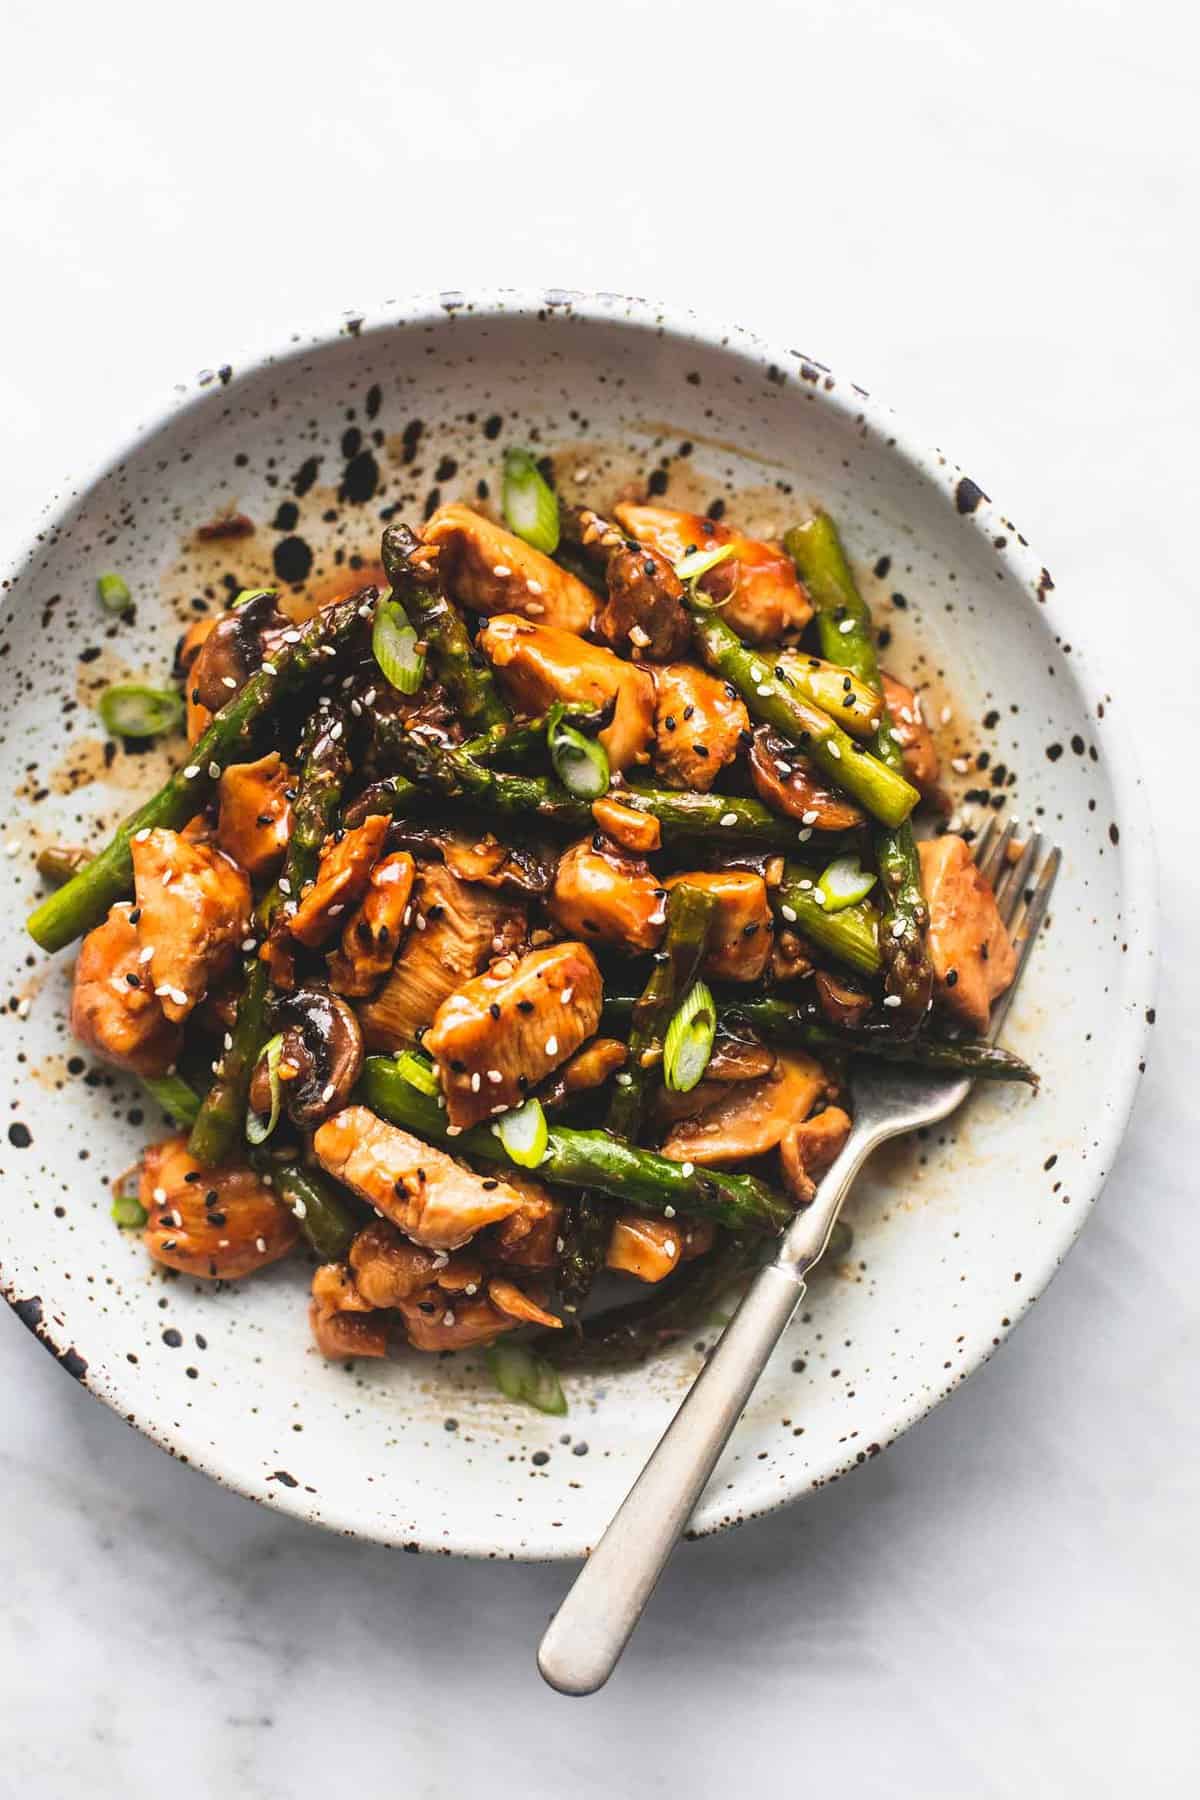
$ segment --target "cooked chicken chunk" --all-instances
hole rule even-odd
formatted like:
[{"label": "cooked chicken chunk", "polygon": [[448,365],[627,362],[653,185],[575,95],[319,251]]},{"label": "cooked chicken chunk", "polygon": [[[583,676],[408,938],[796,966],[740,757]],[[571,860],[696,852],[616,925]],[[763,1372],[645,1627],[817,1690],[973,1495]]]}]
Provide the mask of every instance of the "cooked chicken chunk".
[{"label": "cooked chicken chunk", "polygon": [[620,770],[647,759],[647,748],[653,731],[654,685],[648,672],[620,659],[609,650],[556,627],[532,623],[508,614],[490,619],[480,632],[477,643],[497,672],[503,689],[516,708],[535,717],[544,714],[557,701],[601,707],[615,700],[614,719],[599,735],[613,769]]},{"label": "cooked chicken chunk", "polygon": [[434,1252],[413,1243],[386,1219],[375,1219],[356,1235],[350,1246],[349,1259],[357,1291],[370,1306],[381,1308],[394,1308],[403,1300],[436,1284],[449,1267],[444,1252]]},{"label": "cooked chicken chunk", "polygon": [[454,503],[439,507],[422,530],[422,542],[438,546],[438,571],[446,592],[463,605],[480,614],[519,613],[573,633],[588,630],[598,599],[584,583],[524,541],[464,505]]},{"label": "cooked chicken chunk", "polygon": [[290,936],[310,949],[318,948],[338,925],[345,911],[357,905],[365,893],[373,867],[380,857],[391,821],[385,814],[372,814],[356,827],[347,831],[323,847],[314,883],[300,899],[297,909],[287,920],[287,929]]},{"label": "cooked chicken chunk", "polygon": [[830,1106],[809,1120],[791,1128],[780,1141],[781,1165],[787,1189],[799,1204],[807,1204],[814,1197],[817,1179],[829,1168],[842,1149],[850,1133],[852,1122],[849,1116],[840,1106]]},{"label": "cooked chicken chunk", "polygon": [[859,807],[829,785],[811,761],[767,726],[760,725],[754,732],[749,758],[751,776],[758,795],[774,812],[797,819],[816,830],[836,831],[853,829],[862,823],[865,815]]},{"label": "cooked chicken chunk", "polygon": [[324,1168],[388,1218],[417,1243],[433,1249],[451,1250],[466,1242],[477,1231],[522,1209],[522,1195],[503,1180],[476,1175],[439,1149],[382,1120],[362,1106],[347,1107],[318,1128],[312,1145]]},{"label": "cooked chicken chunk", "polygon": [[605,844],[597,850],[593,839],[586,839],[570,848],[560,860],[548,909],[559,926],[587,941],[614,943],[630,951],[654,950],[659,945],[665,926],[665,890],[644,862]]},{"label": "cooked chicken chunk", "polygon": [[69,1026],[74,1037],[116,1065],[146,1076],[160,1075],[173,1062],[180,1044],[180,1028],[166,1017],[145,963],[141,959],[141,943],[127,904],[113,906],[106,920],[84,937],[75,969]]},{"label": "cooked chicken chunk", "polygon": [[664,783],[672,788],[710,790],[721,770],[737,756],[742,734],[749,732],[749,716],[743,701],[721,680],[687,663],[676,663],[654,670],[656,692],[654,770]]},{"label": "cooked chicken chunk", "polygon": [[461,1296],[443,1295],[439,1288],[399,1303],[398,1310],[402,1316],[409,1344],[418,1351],[435,1353],[489,1344],[505,1332],[517,1329],[521,1321],[500,1311],[484,1293]]},{"label": "cooked chicken chunk", "polygon": [[386,1356],[388,1348],[388,1321],[385,1314],[376,1310],[360,1293],[350,1272],[342,1263],[321,1265],[314,1273],[309,1316],[315,1344],[323,1355],[331,1359]]},{"label": "cooked chicken chunk", "polygon": [[251,912],[251,890],[244,872],[218,850],[163,828],[135,833],[131,845],[136,904],[140,914],[138,928],[142,949],[151,951],[146,968],[168,1019],[182,1020],[230,966],[239,943],[247,936]]},{"label": "cooked chicken chunk", "polygon": [[329,954],[330,986],[335,992],[352,997],[368,997],[391,969],[411,915],[410,905],[416,871],[413,857],[405,851],[385,857],[371,871],[365,896],[343,927],[340,949]]},{"label": "cooked chicken chunk", "polygon": [[934,738],[924,718],[919,698],[914,690],[888,674],[882,673],[883,692],[895,735],[902,748],[904,771],[911,782],[927,797],[937,789],[940,772],[940,761]]},{"label": "cooked chicken chunk", "polygon": [[495,958],[520,947],[526,931],[525,911],[519,901],[486,888],[460,881],[442,864],[429,864],[420,869],[414,886],[413,913],[409,934],[386,981],[374,998],[359,1005],[358,1012],[366,1045],[373,1050],[395,1050],[415,1042],[417,1032],[430,1024],[443,1001]]},{"label": "cooked chicken chunk", "polygon": [[502,1109],[514,1106],[597,1031],[602,1007],[602,980],[593,956],[582,943],[567,942],[532,951],[514,964],[511,959],[462,985],[442,1003],[422,1045],[437,1060],[450,1123],[464,1128]]},{"label": "cooked chicken chunk", "polygon": [[651,853],[661,848],[662,838],[661,824],[658,819],[624,803],[610,794],[592,803],[592,815],[600,829],[622,848],[640,856]]},{"label": "cooked chicken chunk", "polygon": [[573,1094],[599,1087],[627,1061],[628,1052],[626,1044],[612,1038],[593,1038],[571,1057],[540,1096],[544,1108],[555,1106]]},{"label": "cooked chicken chunk", "polygon": [[716,901],[703,968],[710,978],[754,983],[761,978],[771,955],[773,920],[763,877],[749,870],[728,869],[716,872],[687,872],[669,878],[665,885],[670,889],[682,881],[709,892]]},{"label": "cooked chicken chunk", "polygon": [[521,1324],[538,1324],[546,1328],[560,1329],[563,1321],[545,1309],[507,1277],[491,1276],[487,1284],[488,1298],[500,1313]]},{"label": "cooked chicken chunk", "polygon": [[1000,917],[992,890],[978,869],[964,840],[948,834],[919,844],[922,886],[930,913],[928,940],[938,1002],[977,1032],[986,1031],[992,1001],[1010,986],[1016,972],[1016,960],[1009,935]]},{"label": "cooked chicken chunk", "polygon": [[218,785],[219,817],[215,843],[256,881],[274,873],[284,855],[292,828],[291,805],[287,795],[294,776],[274,750],[255,762],[227,766]]},{"label": "cooked chicken chunk", "polygon": [[670,1159],[715,1167],[733,1166],[772,1150],[793,1126],[802,1124],[828,1087],[826,1073],[814,1059],[798,1052],[780,1053],[774,1072],[760,1081],[724,1085],[719,1098],[694,1117],[674,1125],[661,1152]]},{"label": "cooked chicken chunk", "polygon": [[165,1265],[197,1278],[232,1280],[266,1267],[288,1253],[298,1238],[298,1226],[289,1208],[249,1168],[232,1166],[206,1171],[188,1152],[186,1137],[178,1136],[149,1147],[144,1153],[138,1196],[148,1216],[143,1236],[149,1254]]},{"label": "cooked chicken chunk", "polygon": [[652,545],[674,565],[691,549],[705,550],[729,544],[733,555],[701,578],[700,587],[723,604],[723,616],[740,635],[753,642],[777,642],[786,635],[798,635],[812,615],[812,607],[787,553],[778,545],[751,539],[731,528],[698,515],[660,506],[624,504],[616,507],[615,514],[622,527],[642,542]]},{"label": "cooked chicken chunk", "polygon": [[490,1229],[477,1241],[487,1259],[522,1268],[544,1269],[553,1267],[558,1259],[564,1210],[563,1203],[552,1198],[542,1184],[527,1176],[510,1172],[506,1177],[509,1186],[518,1191],[522,1201],[521,1209]]},{"label": "cooked chicken chunk", "polygon": [[681,1226],[674,1222],[628,1213],[617,1217],[613,1225],[606,1255],[606,1266],[613,1271],[631,1274],[643,1282],[658,1282],[675,1269],[681,1259],[682,1235]]}]

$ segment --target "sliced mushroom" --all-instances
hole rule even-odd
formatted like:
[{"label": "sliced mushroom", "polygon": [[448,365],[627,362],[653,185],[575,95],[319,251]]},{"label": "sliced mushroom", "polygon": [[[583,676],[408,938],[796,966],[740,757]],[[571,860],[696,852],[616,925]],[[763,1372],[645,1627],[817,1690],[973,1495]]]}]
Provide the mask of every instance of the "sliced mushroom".
[{"label": "sliced mushroom", "polygon": [[749,758],[750,771],[758,796],[776,812],[799,820],[817,831],[849,830],[862,824],[865,816],[859,807],[839,793],[823,779],[812,762],[767,726],[761,724],[754,732]]},{"label": "sliced mushroom", "polygon": [[776,1066],[777,1053],[756,1039],[735,1037],[719,1033],[705,1071],[705,1079],[710,1082],[727,1083],[760,1079],[770,1074]]},{"label": "sliced mushroom", "polygon": [[346,1003],[321,986],[300,987],[276,1002],[274,1017],[283,1030],[278,1067],[287,1115],[300,1129],[313,1129],[346,1104],[363,1065],[363,1042],[358,1020]]},{"label": "sliced mushroom", "polygon": [[826,970],[820,970],[815,975],[814,984],[820,1010],[827,1021],[838,1028],[855,1029],[863,1023],[872,1006],[871,996],[856,984],[841,976],[836,976]]},{"label": "sliced mushroom", "polygon": [[274,591],[267,590],[221,616],[205,637],[191,665],[187,678],[189,701],[214,713],[219,711],[260,667],[264,656],[263,635],[285,631],[289,623],[276,608]]},{"label": "sliced mushroom", "polygon": [[798,1204],[807,1205],[816,1193],[816,1179],[829,1168],[847,1140],[852,1122],[848,1114],[839,1106],[828,1106],[821,1113],[791,1129],[780,1141],[780,1156],[785,1185]]}]

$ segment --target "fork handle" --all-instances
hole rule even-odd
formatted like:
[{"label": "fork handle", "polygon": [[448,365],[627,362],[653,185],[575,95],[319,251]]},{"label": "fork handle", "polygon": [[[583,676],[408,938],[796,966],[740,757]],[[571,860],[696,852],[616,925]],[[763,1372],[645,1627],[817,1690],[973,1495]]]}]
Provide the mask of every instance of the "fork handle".
[{"label": "fork handle", "polygon": [[636,1482],[578,1576],[543,1637],[538,1652],[539,1671],[553,1688],[577,1696],[594,1692],[608,1679],[701,1495],[768,1358],[806,1290],[800,1275],[773,1263],[760,1270],[706,1364]]}]

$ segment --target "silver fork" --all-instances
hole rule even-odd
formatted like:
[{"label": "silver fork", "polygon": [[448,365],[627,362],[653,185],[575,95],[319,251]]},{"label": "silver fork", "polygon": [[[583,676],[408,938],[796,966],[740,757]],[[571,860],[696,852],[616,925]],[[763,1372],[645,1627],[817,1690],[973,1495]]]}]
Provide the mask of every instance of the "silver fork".
[{"label": "silver fork", "polygon": [[[943,1119],[960,1105],[973,1086],[970,1078],[863,1062],[851,1076],[855,1124],[845,1146],[824,1177],[815,1196],[780,1241],[775,1257],[759,1271],[719,1342],[638,1479],[576,1579],[541,1641],[537,1662],[544,1679],[561,1693],[581,1695],[597,1691],[611,1675],[770,1355],[805,1293],[805,1276],[823,1255],[846,1194],[868,1155],[885,1140]],[[976,862],[994,887],[1002,917],[1012,931],[1018,966],[1013,984],[993,1007],[989,1036],[997,1037],[1046,913],[1061,857],[1056,847],[1043,857],[1043,839],[1034,833],[1015,863],[1008,860],[1016,822],[999,831],[991,819],[976,848]]]}]

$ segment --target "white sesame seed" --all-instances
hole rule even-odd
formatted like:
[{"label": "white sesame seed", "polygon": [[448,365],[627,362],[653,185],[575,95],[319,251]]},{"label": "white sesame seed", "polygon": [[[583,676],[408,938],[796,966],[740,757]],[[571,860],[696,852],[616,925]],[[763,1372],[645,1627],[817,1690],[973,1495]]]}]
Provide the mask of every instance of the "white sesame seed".
[{"label": "white sesame seed", "polygon": [[630,628],[629,635],[631,642],[639,648],[645,648],[651,643],[650,635],[639,625],[635,624]]},{"label": "white sesame seed", "polygon": [[664,1241],[663,1248],[666,1255],[673,1257],[677,1254],[677,1245],[675,1239],[668,1239]]},{"label": "white sesame seed", "polygon": [[487,1072],[487,1080],[494,1085],[500,1085],[503,1079],[502,1072],[497,1069],[489,1069]]},{"label": "white sesame seed", "polygon": [[336,1092],[336,1085],[330,1081],[323,1089],[321,1098],[323,1104],[327,1104],[333,1099]]},{"label": "white sesame seed", "polygon": [[442,1322],[447,1327],[453,1326],[455,1322],[455,1315],[452,1310],[448,1309],[443,1313]]},{"label": "white sesame seed", "polygon": [[676,1217],[676,1210],[672,1205],[668,1204],[663,1207],[663,1216],[668,1219]]},{"label": "white sesame seed", "polygon": [[574,990],[573,986],[568,986],[562,990],[560,998],[563,1006],[569,1006],[573,999]]},{"label": "white sesame seed", "polygon": [[892,922],[891,929],[891,935],[897,939],[903,936],[906,928],[904,920],[900,917],[896,917]]},{"label": "white sesame seed", "polygon": [[756,693],[762,697],[768,697],[776,691],[772,684],[766,683],[760,683],[756,689]]},{"label": "white sesame seed", "polygon": [[552,1057],[557,1054],[558,1048],[558,1041],[556,1035],[551,1035],[546,1039],[545,1046],[545,1054]]},{"label": "white sesame seed", "polygon": [[722,827],[730,827],[736,825],[737,821],[737,815],[733,812],[726,812],[720,816],[719,822]]},{"label": "white sesame seed", "polygon": [[214,760],[209,763],[208,768],[209,777],[215,780],[219,778],[222,772],[220,764]]},{"label": "white sesame seed", "polygon": [[685,1177],[689,1177],[693,1175],[695,1171],[695,1166],[693,1162],[688,1161],[681,1164],[681,1174]]},{"label": "white sesame seed", "polygon": [[293,630],[288,630],[281,634],[281,641],[288,644],[294,644],[300,642],[300,632]]},{"label": "white sesame seed", "polygon": [[953,715],[952,709],[948,706],[943,706],[940,713],[940,722],[943,726],[951,722]]},{"label": "white sesame seed", "polygon": [[160,984],[154,988],[154,993],[156,997],[168,997],[171,992],[170,984]]},{"label": "white sesame seed", "polygon": [[307,1208],[306,1203],[301,1197],[297,1197],[292,1200],[291,1209],[294,1216],[299,1220],[305,1219],[307,1213]]},{"label": "white sesame seed", "polygon": [[803,827],[798,834],[798,842],[805,842],[811,837],[812,833],[811,827]]},{"label": "white sesame seed", "polygon": [[633,1077],[627,1072],[617,1072],[615,1079],[616,1084],[624,1087],[632,1085]]},{"label": "white sesame seed", "polygon": [[468,1296],[472,1296],[478,1292],[478,1284],[474,1282],[465,1284],[464,1291]]},{"label": "white sesame seed", "polygon": [[267,1247],[266,1239],[262,1237],[256,1238],[256,1248],[260,1254],[265,1254]]},{"label": "white sesame seed", "polygon": [[445,1251],[439,1251],[434,1255],[431,1266],[435,1270],[439,1270],[447,1266],[449,1262],[449,1253]]},{"label": "white sesame seed", "polygon": [[533,579],[526,579],[526,585],[527,591],[534,595],[541,595],[544,590],[541,583]]},{"label": "white sesame seed", "polygon": [[780,911],[784,919],[790,923],[796,922],[797,918],[797,914],[794,908],[785,903],[781,905]]},{"label": "white sesame seed", "polygon": [[956,773],[963,774],[969,771],[970,765],[970,761],[968,757],[964,756],[957,756],[952,759],[951,766]]},{"label": "white sesame seed", "polygon": [[340,915],[345,909],[345,903],[336,903],[328,908],[328,916],[332,918]]},{"label": "white sesame seed", "polygon": [[236,679],[230,676],[221,677],[222,685],[231,690],[236,689],[237,685]]},{"label": "white sesame seed", "polygon": [[196,779],[200,773],[199,765],[194,764],[190,764],[184,767],[183,774],[185,779],[190,780]]},{"label": "white sesame seed", "polygon": [[[322,644],[318,646],[319,654],[328,658],[335,658],[337,654],[336,648],[329,644]],[[359,617],[367,617],[369,614],[364,613],[360,610]]]},{"label": "white sesame seed", "polygon": [[406,928],[411,921],[412,911],[411,905],[407,905],[405,909],[402,922]]},{"label": "white sesame seed", "polygon": [[489,1109],[492,1116],[503,1114],[511,1110],[508,1104],[504,1103],[499,1103]]},{"label": "white sesame seed", "polygon": [[493,567],[493,574],[498,578],[504,578],[510,576],[512,572],[511,568],[506,565],[500,564]]},{"label": "white sesame seed", "polygon": [[150,961],[155,953],[154,948],[150,946],[145,946],[139,951],[137,959],[140,964],[145,965]]},{"label": "white sesame seed", "polygon": [[581,484],[585,483],[590,477],[591,471],[587,466],[578,468],[574,472],[574,479],[577,483]]},{"label": "white sesame seed", "polygon": [[226,1248],[230,1246],[230,1240],[226,1238],[218,1239],[218,1248]]},{"label": "white sesame seed", "polygon": [[416,929],[423,932],[427,927],[424,915],[418,914],[415,920]]},{"label": "white sesame seed", "polygon": [[803,812],[801,821],[803,825],[809,826],[813,825],[818,821],[819,814],[816,809],[810,809]]},{"label": "white sesame seed", "polygon": [[292,891],[291,883],[287,877],[281,877],[278,882],[278,886],[281,892],[286,895],[290,895]]},{"label": "white sesame seed", "polygon": [[372,706],[377,696],[377,691],[373,686],[363,695],[363,705],[368,707]]},{"label": "white sesame seed", "polygon": [[242,941],[241,946],[242,951],[248,953],[254,951],[257,946],[257,940],[251,936]]},{"label": "white sesame seed", "polygon": [[177,987],[169,990],[170,996],[175,1004],[179,1006],[186,1006],[190,998],[185,991]]},{"label": "white sesame seed", "polygon": [[461,1132],[463,1127],[451,1124],[447,1124],[445,1130],[448,1137],[458,1136]]},{"label": "white sesame seed", "polygon": [[233,1046],[233,1041],[232,1036],[229,1032],[225,1032],[223,1040],[223,1044],[226,1051],[230,1050]]},{"label": "white sesame seed", "polygon": [[470,1085],[472,1093],[479,1093],[481,1086],[481,1074],[477,1071],[471,1074],[470,1081]]},{"label": "white sesame seed", "polygon": [[819,887],[814,887],[812,894],[813,899],[818,905],[823,906],[826,904],[826,896],[824,890]]},{"label": "white sesame seed", "polygon": [[810,879],[804,878],[799,881],[797,885],[802,890],[812,890],[813,884]]},{"label": "white sesame seed", "polygon": [[762,665],[755,663],[750,666],[750,673],[752,680],[757,683],[763,680],[766,672]]},{"label": "white sesame seed", "polygon": [[133,842],[140,843],[146,841],[150,834],[150,828],[143,828],[134,834],[133,838]]},{"label": "white sesame seed", "polygon": [[854,627],[854,621],[851,617],[842,621],[838,627],[839,632],[844,635],[849,633]]},{"label": "white sesame seed", "polygon": [[539,617],[543,615],[545,610],[544,606],[540,602],[532,601],[526,602],[525,609],[528,616]]},{"label": "white sesame seed", "polygon": [[836,742],[829,740],[827,744],[828,753],[834,760],[841,760],[841,752],[839,747]]},{"label": "white sesame seed", "polygon": [[340,720],[330,729],[330,737],[332,741],[338,741],[343,736],[344,730],[344,726]]},{"label": "white sesame seed", "polygon": [[784,777],[790,776],[793,772],[793,768],[790,763],[780,760],[776,760],[776,769]]},{"label": "white sesame seed", "polygon": [[883,1002],[884,1006],[890,1008],[898,1008],[902,1003],[901,996],[895,994],[891,994],[884,997]]},{"label": "white sesame seed", "polygon": [[152,1192],[152,1198],[155,1204],[161,1205],[165,1204],[167,1196],[165,1187],[161,1186],[155,1186]]}]

